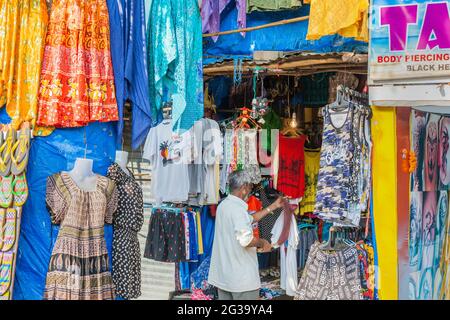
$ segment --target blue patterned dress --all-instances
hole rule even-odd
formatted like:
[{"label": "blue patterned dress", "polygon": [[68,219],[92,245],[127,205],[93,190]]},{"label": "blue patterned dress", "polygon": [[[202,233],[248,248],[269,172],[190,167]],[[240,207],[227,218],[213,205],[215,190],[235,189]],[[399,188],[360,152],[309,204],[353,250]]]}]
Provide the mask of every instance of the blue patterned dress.
[{"label": "blue patterned dress", "polygon": [[334,127],[330,114],[331,112],[328,105],[324,110],[324,128],[317,188],[315,212],[318,216],[324,220],[341,223],[345,223],[350,207],[350,195],[352,179],[352,159],[354,152],[354,146],[352,134],[353,128],[353,108],[349,107],[345,123],[339,127]]}]

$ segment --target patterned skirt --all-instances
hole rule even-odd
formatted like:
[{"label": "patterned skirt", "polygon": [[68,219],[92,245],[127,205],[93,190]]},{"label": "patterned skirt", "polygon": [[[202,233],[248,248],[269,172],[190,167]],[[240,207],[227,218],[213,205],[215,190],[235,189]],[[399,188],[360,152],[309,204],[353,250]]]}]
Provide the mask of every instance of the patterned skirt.
[{"label": "patterned skirt", "polygon": [[105,0],[54,0],[52,6],[46,41],[40,84],[37,124],[42,126],[67,127],[79,127],[95,121],[105,122],[118,120],[118,110],[115,92],[113,71],[110,50],[110,36],[109,21],[107,5]]},{"label": "patterned skirt", "polygon": [[84,237],[77,239],[66,234],[66,230],[61,229],[51,257],[48,270],[44,295],[44,300],[113,300],[115,297],[115,291],[110,269],[109,259],[104,238],[104,235],[99,234],[95,238],[89,239]]}]

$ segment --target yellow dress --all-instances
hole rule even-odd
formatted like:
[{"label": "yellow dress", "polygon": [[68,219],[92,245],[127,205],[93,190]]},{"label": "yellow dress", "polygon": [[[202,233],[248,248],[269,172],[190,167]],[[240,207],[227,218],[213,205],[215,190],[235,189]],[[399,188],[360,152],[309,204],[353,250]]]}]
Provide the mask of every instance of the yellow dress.
[{"label": "yellow dress", "polygon": [[41,65],[43,55],[48,17],[47,7],[45,0],[19,0],[9,1],[1,0],[0,5],[0,107],[6,106],[7,114],[12,118],[11,124],[17,130],[23,121],[31,121],[34,128],[36,116]]},{"label": "yellow dress", "polygon": [[299,209],[300,215],[304,215],[306,213],[310,213],[314,212],[315,205],[316,201],[316,190],[317,186],[318,176],[320,165],[320,150],[316,151],[305,151],[305,191],[303,199],[300,203],[300,207]]},{"label": "yellow dress", "polygon": [[324,36],[329,35],[338,34],[345,37],[354,38],[357,40],[368,42],[369,38],[368,23],[369,0],[363,0],[304,0],[305,4],[309,3],[311,7],[310,10],[309,23],[307,36],[307,40],[316,40]]}]

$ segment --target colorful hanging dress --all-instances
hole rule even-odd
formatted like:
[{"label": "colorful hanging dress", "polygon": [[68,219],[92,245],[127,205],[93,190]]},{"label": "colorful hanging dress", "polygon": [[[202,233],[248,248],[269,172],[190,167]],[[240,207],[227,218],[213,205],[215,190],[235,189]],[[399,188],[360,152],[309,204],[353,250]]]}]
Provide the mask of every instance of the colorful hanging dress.
[{"label": "colorful hanging dress", "polygon": [[106,177],[98,176],[96,191],[84,191],[79,188],[68,173],[61,173],[50,176],[47,181],[46,204],[49,209],[52,223],[60,225],[59,233],[50,258],[44,294],[44,299],[49,300],[111,300],[115,298],[114,287],[104,233],[104,223],[112,224],[113,216],[117,208],[118,196],[115,183]]},{"label": "colorful hanging dress", "polygon": [[31,121],[33,125],[36,119],[36,108],[37,110],[40,71],[44,48],[46,30],[48,19],[47,8],[45,0],[22,0],[18,1],[0,1],[0,107],[6,106],[7,113],[11,119],[11,125],[17,130],[24,121]]},{"label": "colorful hanging dress", "polygon": [[163,104],[167,101],[173,101],[173,108],[172,115],[174,128],[188,130],[193,126],[195,122],[203,117],[204,108],[203,87],[202,42],[202,23],[197,0],[153,0],[149,18],[149,23],[147,45],[148,51],[150,94],[152,113],[152,118],[155,122],[154,126],[161,119],[160,115]]},{"label": "colorful hanging dress", "polygon": [[110,50],[110,34],[108,8],[105,0],[53,0],[46,41],[44,57],[41,74],[37,124],[42,126],[63,128],[64,127],[81,127],[95,121],[106,122],[118,120],[118,108],[115,93],[114,78]]}]

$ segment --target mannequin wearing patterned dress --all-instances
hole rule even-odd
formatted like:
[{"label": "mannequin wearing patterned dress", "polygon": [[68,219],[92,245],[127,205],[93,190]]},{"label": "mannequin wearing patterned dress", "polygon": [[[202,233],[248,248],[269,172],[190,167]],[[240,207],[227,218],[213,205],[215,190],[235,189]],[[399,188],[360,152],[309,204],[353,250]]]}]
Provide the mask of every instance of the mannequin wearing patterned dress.
[{"label": "mannequin wearing patterned dress", "polygon": [[113,264],[113,281],[115,286],[116,294],[125,299],[133,299],[138,298],[141,294],[141,258],[138,234],[143,224],[144,219],[143,212],[143,193],[141,188],[130,171],[127,169],[128,175],[116,162],[109,167],[107,176],[116,183],[118,191],[118,209],[114,215],[113,252],[112,256]]}]

